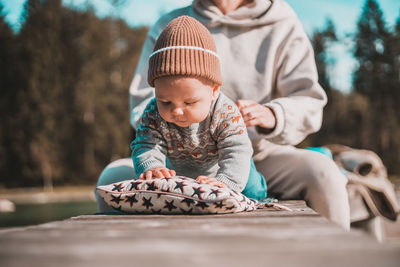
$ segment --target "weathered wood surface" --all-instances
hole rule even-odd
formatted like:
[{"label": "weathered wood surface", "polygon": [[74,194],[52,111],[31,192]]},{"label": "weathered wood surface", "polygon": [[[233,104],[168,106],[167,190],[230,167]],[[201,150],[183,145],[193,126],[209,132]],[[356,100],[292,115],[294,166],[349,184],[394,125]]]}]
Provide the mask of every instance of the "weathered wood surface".
[{"label": "weathered wood surface", "polygon": [[303,201],[292,201],[284,203],[294,211],[277,211],[259,210],[254,212],[224,215],[188,216],[137,215],[115,216],[95,215],[81,216],[62,221],[49,223],[37,226],[0,230],[0,266],[14,267],[27,266],[197,266],[362,266],[400,266],[400,242],[395,242],[380,244],[370,237],[359,231],[346,232],[315,213],[304,205]]}]

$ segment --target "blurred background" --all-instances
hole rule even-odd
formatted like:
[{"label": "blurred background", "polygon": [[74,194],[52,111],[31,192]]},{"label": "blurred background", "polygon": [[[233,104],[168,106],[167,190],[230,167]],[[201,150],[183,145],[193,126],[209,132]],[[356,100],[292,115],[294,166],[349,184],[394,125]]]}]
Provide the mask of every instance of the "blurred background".
[{"label": "blurred background", "polygon": [[[192,1],[162,0],[143,1],[137,0],[0,0],[0,210],[11,212],[0,212],[0,227],[33,224],[81,214],[92,214],[96,212],[93,194],[94,186],[101,171],[107,164],[116,159],[130,156],[129,145],[134,135],[129,123],[129,108],[128,89],[148,30],[159,16],[173,9],[188,5]],[[399,0],[287,0],[299,16],[314,47],[320,82],[328,94],[329,102],[325,110],[323,126],[319,132],[310,136],[300,146],[317,146],[335,143],[372,150],[382,158],[392,180],[400,176],[400,6]]]}]

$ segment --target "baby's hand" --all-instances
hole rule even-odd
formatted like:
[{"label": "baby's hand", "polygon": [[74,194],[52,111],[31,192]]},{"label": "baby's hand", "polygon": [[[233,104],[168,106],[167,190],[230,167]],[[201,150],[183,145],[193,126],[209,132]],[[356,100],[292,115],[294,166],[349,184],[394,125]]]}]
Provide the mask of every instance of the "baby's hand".
[{"label": "baby's hand", "polygon": [[168,168],[163,167],[161,168],[154,168],[149,170],[144,173],[140,174],[139,179],[147,180],[155,178],[168,178],[176,175],[176,172],[173,170],[168,169]]},{"label": "baby's hand", "polygon": [[227,187],[227,185],[213,177],[202,176],[198,176],[196,179],[196,181],[202,184],[208,184],[216,186],[223,188],[223,187]]}]

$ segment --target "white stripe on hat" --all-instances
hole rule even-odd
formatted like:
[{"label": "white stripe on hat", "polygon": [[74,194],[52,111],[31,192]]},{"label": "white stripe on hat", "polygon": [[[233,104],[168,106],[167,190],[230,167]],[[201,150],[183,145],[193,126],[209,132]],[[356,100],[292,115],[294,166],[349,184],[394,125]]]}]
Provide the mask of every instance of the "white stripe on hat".
[{"label": "white stripe on hat", "polygon": [[150,54],[149,58],[150,58],[154,55],[161,52],[168,50],[177,49],[184,49],[197,50],[212,54],[213,55],[219,59],[220,59],[218,55],[214,51],[207,49],[199,47],[193,46],[169,46],[171,47],[167,47],[159,49],[155,51],[151,54]]}]

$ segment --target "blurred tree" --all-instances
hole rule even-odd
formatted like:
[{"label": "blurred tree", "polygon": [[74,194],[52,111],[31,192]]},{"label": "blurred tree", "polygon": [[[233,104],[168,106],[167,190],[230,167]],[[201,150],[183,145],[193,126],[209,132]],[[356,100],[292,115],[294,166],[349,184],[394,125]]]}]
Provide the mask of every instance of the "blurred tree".
[{"label": "blurred tree", "polygon": [[386,159],[392,173],[400,174],[400,167],[399,163],[400,153],[400,79],[400,17],[398,17],[396,24],[392,32],[390,32],[388,37],[385,41],[385,49],[384,58],[385,56],[384,75],[383,79],[386,83],[385,85],[387,89],[387,96],[385,96],[385,101],[384,105],[387,105],[387,113],[383,115],[389,116],[387,123],[388,128],[386,133],[388,137],[388,144],[383,148],[387,158]]},{"label": "blurred tree", "polygon": [[[94,15],[83,14],[85,30],[79,38],[80,47],[78,49],[83,64],[81,70],[79,82],[76,87],[79,107],[83,112],[82,117],[86,134],[81,136],[81,145],[84,149],[82,161],[84,169],[89,173],[92,180],[96,181],[100,170],[108,163],[117,158],[129,156],[129,146],[132,136],[129,121],[129,104],[127,96],[133,68],[137,61],[148,29],[131,29],[121,20],[114,21],[110,19],[102,20],[97,19]],[[112,30],[118,29],[118,35]]]},{"label": "blurred tree", "polygon": [[[0,69],[9,79],[1,79],[2,93],[0,112],[1,124],[0,142],[5,145],[0,148],[0,155],[6,159],[1,161],[2,170],[0,183],[6,186],[30,186],[44,184],[48,189],[54,184],[87,184],[96,182],[100,172],[112,159],[129,156],[129,145],[132,138],[129,120],[129,105],[127,95],[132,73],[139,57],[141,48],[147,33],[147,28],[131,29],[121,20],[108,18],[104,19],[97,18],[91,9],[84,11],[75,11],[62,6],[61,0],[28,0],[24,7],[23,24],[20,33],[14,36],[8,25],[4,22],[4,15],[0,17]],[[117,31],[110,31],[111,27]]]},{"label": "blurred tree", "polygon": [[20,168],[21,162],[20,157],[16,150],[14,149],[17,137],[16,135],[15,137],[16,131],[19,127],[19,123],[17,114],[17,104],[18,92],[16,89],[17,85],[17,81],[15,78],[16,66],[14,63],[16,59],[17,49],[17,42],[12,30],[5,20],[5,15],[3,12],[3,6],[0,2],[0,71],[1,75],[0,84],[0,184],[4,184],[6,177],[10,177],[10,183],[15,184],[15,178],[21,176]]},{"label": "blurred tree", "polygon": [[329,57],[328,51],[331,46],[337,41],[337,37],[335,27],[331,19],[327,19],[324,28],[321,30],[315,30],[311,38],[311,41],[314,49],[315,59],[318,71],[318,80],[321,85],[327,94],[328,98],[328,102],[324,110],[323,123],[319,132],[307,138],[303,145],[315,145],[313,146],[324,144],[328,141],[333,132],[331,128],[335,128],[336,115],[335,110],[337,109],[336,102],[332,102],[332,96],[334,93],[329,76],[328,69],[332,63]]},{"label": "blurred tree", "polygon": [[388,37],[389,33],[386,28],[382,12],[375,0],[366,0],[362,13],[358,22],[356,35],[355,38],[356,45],[354,54],[359,64],[354,76],[355,76],[354,83],[356,91],[364,94],[373,99],[375,94],[377,97],[382,95],[380,88],[383,72],[384,65],[385,41]]},{"label": "blurred tree", "polygon": [[[393,74],[393,81],[397,86],[395,90],[396,103],[400,103],[400,15],[397,19],[397,20],[394,32],[392,36],[393,41],[392,48],[393,53],[394,65],[392,66]],[[400,118],[400,108],[398,104],[397,107],[397,113],[396,115],[399,120]]]},{"label": "blurred tree", "polygon": [[23,116],[26,120],[23,130],[29,132],[29,140],[25,140],[29,146],[26,152],[29,156],[32,163],[34,174],[24,173],[27,177],[31,176],[37,179],[43,178],[44,186],[51,190],[53,183],[53,178],[59,178],[63,173],[62,162],[63,149],[61,145],[66,141],[66,137],[70,131],[73,116],[66,116],[71,108],[72,91],[64,90],[68,82],[65,76],[69,61],[64,60],[67,55],[66,47],[68,46],[68,36],[64,36],[62,21],[63,15],[63,9],[61,5],[61,0],[48,1],[28,0],[25,5],[24,17],[25,22],[18,37],[22,47],[20,62],[25,62],[21,67],[20,74],[24,82],[23,87],[25,88],[22,101],[19,103]]},{"label": "blurred tree", "polygon": [[358,141],[360,139],[361,131],[359,131],[361,120],[368,107],[368,99],[357,93],[345,94],[332,87],[328,70],[334,62],[331,58],[331,47],[335,45],[338,40],[336,33],[335,26],[331,20],[327,19],[326,23],[323,29],[314,31],[311,40],[314,49],[315,57],[319,78],[319,82],[327,94],[328,102],[324,110],[324,115],[322,125],[320,131],[308,137],[300,146],[319,146],[327,144],[337,143],[357,147],[361,145]]},{"label": "blurred tree", "polygon": [[366,0],[362,13],[358,22],[355,38],[355,48],[354,55],[358,62],[358,66],[354,74],[354,90],[366,97],[369,101],[369,105],[368,112],[363,116],[361,128],[363,133],[361,141],[361,146],[374,150],[382,157],[390,172],[400,172],[400,167],[397,162],[400,154],[399,137],[398,133],[400,129],[399,125],[398,108],[398,103],[396,97],[399,86],[398,78],[395,73],[398,72],[395,61],[398,55],[395,51],[396,50],[395,39],[387,28],[381,11],[376,0]]},{"label": "blurred tree", "polygon": [[324,29],[314,31],[311,40],[314,50],[316,63],[318,70],[318,78],[319,82],[324,89],[328,94],[332,89],[331,83],[329,78],[328,69],[328,65],[332,63],[330,60],[329,55],[328,48],[338,40],[337,38],[335,26],[331,19],[327,19],[325,25]]}]

